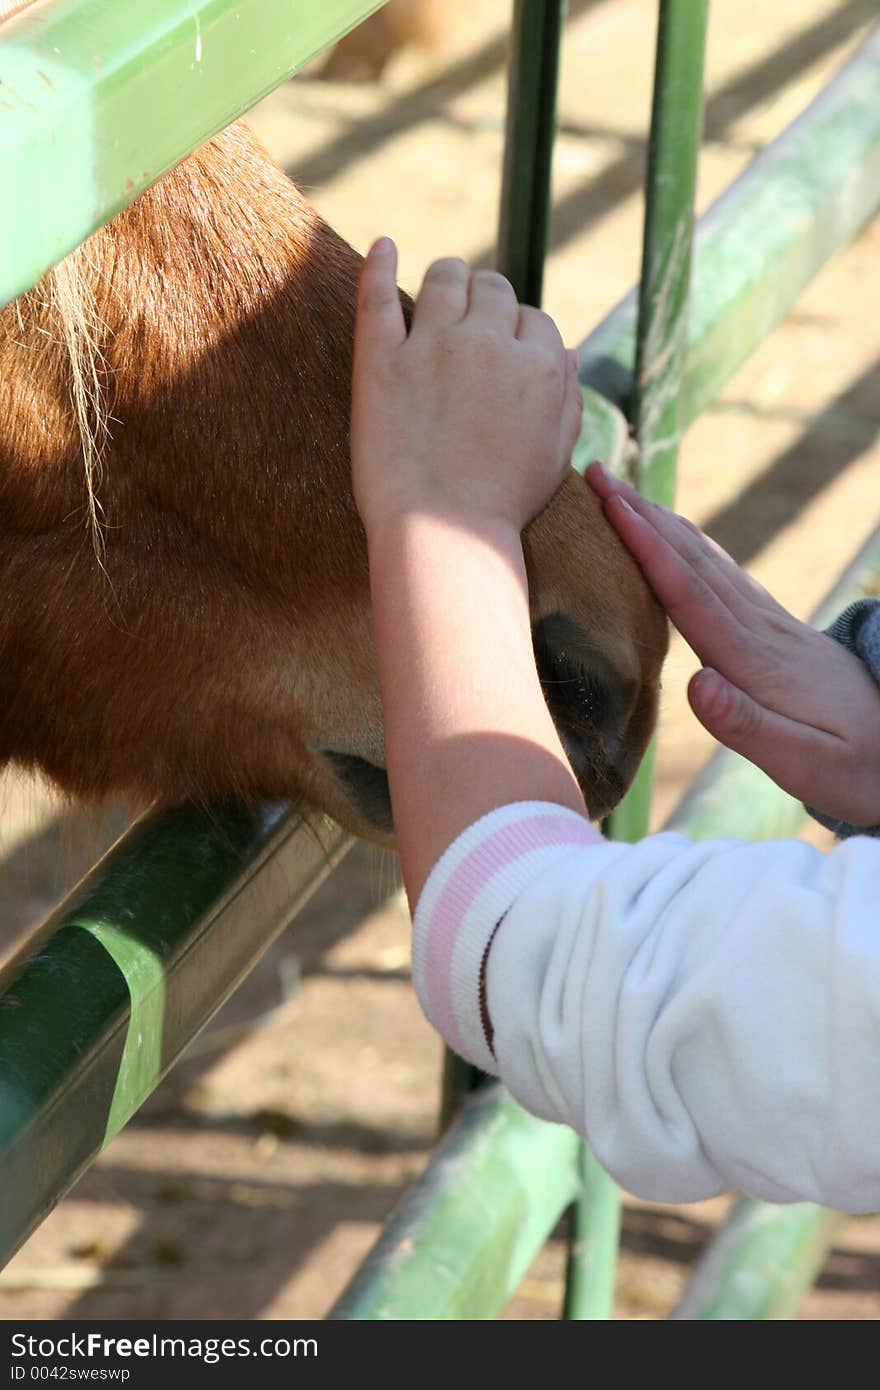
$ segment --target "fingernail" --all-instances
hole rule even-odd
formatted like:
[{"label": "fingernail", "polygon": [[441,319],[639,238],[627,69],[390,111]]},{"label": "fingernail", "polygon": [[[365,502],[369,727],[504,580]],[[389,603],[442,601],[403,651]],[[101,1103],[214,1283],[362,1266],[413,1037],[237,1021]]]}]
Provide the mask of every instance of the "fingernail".
[{"label": "fingernail", "polygon": [[705,713],[711,716],[718,716],[724,711],[727,701],[727,681],[713,668],[705,667],[693,677],[693,691],[699,694],[699,699]]},{"label": "fingernail", "polygon": [[621,494],[616,494],[608,501],[613,501],[621,507],[625,509],[630,516],[637,520],[643,520],[628,501]]},{"label": "fingernail", "polygon": [[567,365],[569,370],[576,376],[579,370],[579,357],[577,349],[571,348],[566,350]]},{"label": "fingernail", "polygon": [[392,239],[387,236],[382,236],[375,241],[370,249],[370,255],[379,254],[387,254],[392,253],[395,249],[395,245]]}]

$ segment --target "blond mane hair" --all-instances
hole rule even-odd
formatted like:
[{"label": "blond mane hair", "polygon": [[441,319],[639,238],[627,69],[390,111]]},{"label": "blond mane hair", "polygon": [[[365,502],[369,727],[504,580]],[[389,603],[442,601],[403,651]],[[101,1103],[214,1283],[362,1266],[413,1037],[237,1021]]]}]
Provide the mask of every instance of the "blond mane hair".
[{"label": "blond mane hair", "polygon": [[[44,307],[48,312],[48,334],[66,349],[70,370],[70,403],[81,445],[87,495],[86,524],[91,533],[96,556],[102,563],[104,551],[101,505],[97,494],[103,454],[109,438],[109,411],[102,382],[104,363],[99,343],[105,327],[98,313],[94,291],[86,273],[87,253],[82,246],[46,274],[36,287],[21,297],[16,306],[19,327],[24,330],[25,310],[29,305]],[[32,5],[36,0],[0,0],[0,24]]]},{"label": "blond mane hair", "polygon": [[91,534],[96,556],[103,565],[104,552],[103,511],[98,495],[104,454],[110,437],[110,412],[105,383],[108,371],[100,344],[106,336],[107,328],[99,312],[88,271],[88,242],[50,270],[35,287],[20,297],[15,304],[18,325],[23,334],[28,324],[41,323],[40,330],[62,349],[69,369],[69,405],[81,449],[86,491],[86,525]]}]

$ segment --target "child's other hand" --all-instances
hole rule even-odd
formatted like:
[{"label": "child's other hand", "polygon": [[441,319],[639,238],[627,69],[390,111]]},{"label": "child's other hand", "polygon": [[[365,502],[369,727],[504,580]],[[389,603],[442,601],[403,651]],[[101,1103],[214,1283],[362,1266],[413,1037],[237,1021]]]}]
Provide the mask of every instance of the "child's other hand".
[{"label": "child's other hand", "polygon": [[689,682],[688,697],[695,715],[715,738],[762,768],[782,788],[830,817],[863,827],[880,824],[880,691],[861,661],[838,643],[795,619],[693,524],[662,507],[648,502],[595,464],[587,470],[586,479],[604,500],[606,515],[643,570],[663,607],[704,666]]},{"label": "child's other hand", "polygon": [[462,260],[438,260],[427,271],[408,336],[396,285],[396,253],[393,243],[384,238],[371,249],[362,269],[355,340],[352,422],[353,493],[369,537],[374,528],[416,510],[475,525],[504,523],[520,531],[549,501],[566,475],[581,422],[582,399],[577,382],[575,354],[566,352],[554,322],[538,309],[518,305],[511,284],[493,271],[470,272]]}]

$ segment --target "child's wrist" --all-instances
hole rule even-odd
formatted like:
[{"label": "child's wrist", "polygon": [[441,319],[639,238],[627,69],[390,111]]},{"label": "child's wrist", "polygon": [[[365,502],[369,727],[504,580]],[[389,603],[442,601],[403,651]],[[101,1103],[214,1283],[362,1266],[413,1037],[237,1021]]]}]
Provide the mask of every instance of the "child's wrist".
[{"label": "child's wrist", "polygon": [[514,520],[491,513],[482,513],[475,509],[458,508],[447,504],[442,506],[413,506],[390,510],[370,517],[365,522],[368,551],[370,556],[399,547],[403,540],[416,534],[445,533],[454,532],[463,543],[470,539],[489,545],[522,563],[521,529]]}]

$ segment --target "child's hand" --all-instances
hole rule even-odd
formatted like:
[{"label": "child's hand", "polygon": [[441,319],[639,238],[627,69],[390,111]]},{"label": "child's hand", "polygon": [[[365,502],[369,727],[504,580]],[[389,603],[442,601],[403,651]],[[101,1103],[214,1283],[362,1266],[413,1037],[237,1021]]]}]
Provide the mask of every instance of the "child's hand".
[{"label": "child's hand", "polygon": [[650,503],[595,464],[587,470],[586,479],[605,502],[606,515],[643,570],[663,607],[704,666],[690,681],[688,695],[694,714],[713,736],[766,771],[782,788],[830,817],[863,827],[880,824],[880,690],[860,660],[838,643],[795,619],[696,526],[662,507]]},{"label": "child's hand", "polygon": [[539,310],[518,305],[510,283],[493,271],[470,272],[461,260],[438,260],[427,271],[408,336],[395,281],[396,253],[393,243],[382,238],[367,255],[362,272],[355,340],[352,424],[353,493],[369,536],[375,527],[411,511],[425,511],[475,524],[503,522],[520,531],[548,503],[567,473],[581,421],[582,399],[577,382],[575,354],[566,352],[554,322]]}]

